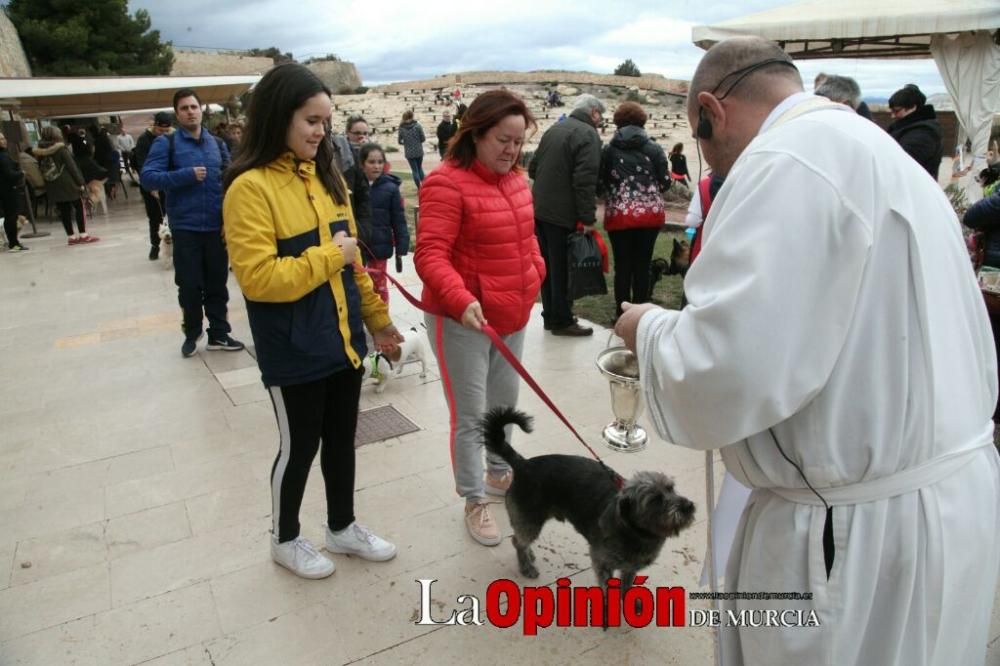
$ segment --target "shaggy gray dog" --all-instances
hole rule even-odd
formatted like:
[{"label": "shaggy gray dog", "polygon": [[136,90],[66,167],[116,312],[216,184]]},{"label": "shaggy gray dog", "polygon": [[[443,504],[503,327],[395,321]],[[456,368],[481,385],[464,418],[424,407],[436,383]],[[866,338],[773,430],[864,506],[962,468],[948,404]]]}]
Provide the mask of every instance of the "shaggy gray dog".
[{"label": "shaggy gray dog", "polygon": [[504,429],[508,424],[516,424],[525,432],[531,432],[531,418],[514,408],[500,407],[488,412],[481,424],[486,448],[509,463],[513,470],[512,484],[506,494],[506,506],[514,533],[512,542],[516,550],[520,572],[530,579],[539,575],[531,545],[538,537],[544,524],[551,518],[570,522],[588,542],[594,571],[602,587],[619,571],[623,592],[631,585],[638,571],[654,562],[667,538],[676,536],[693,523],[696,505],[674,491],[674,482],[662,473],[645,471],[636,473],[628,482],[602,463],[581,456],[561,455],[545,455],[526,459],[517,453],[506,440]]}]

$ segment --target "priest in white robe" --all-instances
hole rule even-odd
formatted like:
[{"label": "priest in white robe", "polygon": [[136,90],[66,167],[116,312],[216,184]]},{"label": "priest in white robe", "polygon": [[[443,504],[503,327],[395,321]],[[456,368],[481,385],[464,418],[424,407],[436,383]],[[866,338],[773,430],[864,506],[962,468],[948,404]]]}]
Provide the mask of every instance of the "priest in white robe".
[{"label": "priest in white robe", "polygon": [[646,304],[628,308],[615,329],[638,354],[642,386],[656,430],[668,442],[695,449],[720,449],[728,471],[753,490],[741,518],[726,570],[726,591],[810,593],[811,601],[726,601],[723,609],[795,609],[815,611],[821,626],[808,628],[726,628],[721,635],[724,665],[943,666],[983,664],[1000,561],[1000,472],[991,419],[997,398],[996,361],[990,326],[956,217],[940,187],[882,129],[846,108],[804,93],[798,72],[777,45],[755,38],[737,38],[718,43],[704,57],[690,86],[688,115],[708,164],[726,178],[705,223],[702,251],[685,278],[688,306],[677,312]]}]

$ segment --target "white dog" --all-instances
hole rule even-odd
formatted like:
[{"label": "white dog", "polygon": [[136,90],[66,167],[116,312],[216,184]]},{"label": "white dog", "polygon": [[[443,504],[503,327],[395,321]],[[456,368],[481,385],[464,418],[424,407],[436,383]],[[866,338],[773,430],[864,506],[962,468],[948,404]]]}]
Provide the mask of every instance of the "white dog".
[{"label": "white dog", "polygon": [[385,386],[391,378],[400,376],[404,366],[411,363],[420,363],[419,377],[422,379],[426,377],[426,362],[427,348],[424,342],[422,334],[415,328],[410,328],[412,334],[407,337],[399,345],[399,356],[397,361],[390,360],[388,356],[381,352],[370,353],[364,360],[364,379],[374,379],[376,393],[380,394],[385,391]]},{"label": "white dog", "polygon": [[160,257],[164,262],[164,267],[168,269],[172,267],[172,256],[173,252],[172,245],[172,233],[167,222],[162,222],[159,228],[158,234],[161,241],[160,246]]}]

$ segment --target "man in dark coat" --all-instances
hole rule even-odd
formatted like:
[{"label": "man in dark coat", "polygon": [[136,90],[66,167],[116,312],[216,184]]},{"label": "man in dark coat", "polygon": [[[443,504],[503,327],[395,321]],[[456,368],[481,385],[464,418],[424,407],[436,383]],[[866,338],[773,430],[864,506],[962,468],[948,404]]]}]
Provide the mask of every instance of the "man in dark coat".
[{"label": "man in dark coat", "polygon": [[937,181],[939,168],[943,153],[942,131],[933,106],[926,103],[926,98],[916,85],[908,84],[891,96],[888,102],[893,122],[887,129],[906,152],[912,157]]},{"label": "man in dark coat", "polygon": [[451,117],[450,112],[444,111],[442,114],[442,120],[437,127],[436,133],[438,141],[438,151],[441,158],[444,159],[448,141],[458,132],[458,125]]},{"label": "man in dark coat", "polygon": [[568,287],[569,272],[567,246],[567,239],[579,222],[587,233],[593,233],[596,217],[596,193],[601,153],[601,141],[596,128],[602,125],[605,106],[595,96],[585,94],[579,97],[573,111],[565,121],[557,123],[546,131],[529,165],[529,176],[534,182],[532,190],[535,210],[536,233],[547,272],[542,288],[544,328],[559,336],[586,336],[592,334],[593,328],[580,326],[572,313]]}]

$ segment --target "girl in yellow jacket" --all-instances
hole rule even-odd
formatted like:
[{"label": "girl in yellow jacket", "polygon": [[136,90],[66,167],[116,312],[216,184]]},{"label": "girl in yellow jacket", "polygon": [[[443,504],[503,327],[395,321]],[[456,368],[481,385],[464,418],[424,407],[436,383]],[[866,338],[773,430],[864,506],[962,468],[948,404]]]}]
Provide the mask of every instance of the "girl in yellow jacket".
[{"label": "girl in yellow jacket", "polygon": [[311,464],[322,440],[321,465],[327,496],[326,548],[329,552],[354,554],[376,562],[394,558],[397,548],[355,521],[353,506],[355,458],[354,443],[362,376],[361,362],[367,352],[363,326],[369,329],[379,350],[391,352],[402,339],[389,317],[387,307],[375,293],[370,277],[362,270],[346,185],[332,165],[332,150],[324,133],[331,114],[331,92],[310,70],[294,63],[272,68],[257,85],[248,108],[248,123],[239,155],[225,175],[224,231],[233,270],[244,294],[262,380],[272,396],[281,444],[271,475],[273,514],[271,557],[278,563],[304,578],[323,578],[333,573],[335,565],[300,535],[298,516]]}]

